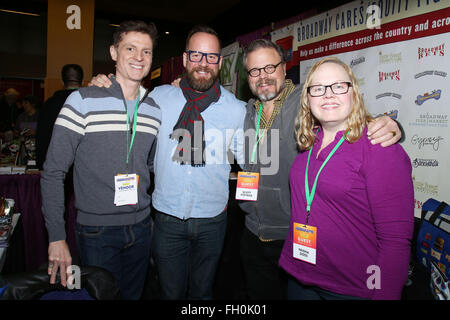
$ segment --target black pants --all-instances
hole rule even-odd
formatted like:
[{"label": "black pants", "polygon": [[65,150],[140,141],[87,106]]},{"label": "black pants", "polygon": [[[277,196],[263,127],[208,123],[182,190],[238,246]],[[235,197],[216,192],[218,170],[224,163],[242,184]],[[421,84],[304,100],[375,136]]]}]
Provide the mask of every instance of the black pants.
[{"label": "black pants", "polygon": [[367,299],[354,296],[345,295],[336,293],[319,288],[321,287],[303,285],[294,278],[289,276],[288,283],[288,299],[291,300],[369,300]]},{"label": "black pants", "polygon": [[278,262],[283,246],[284,241],[282,240],[263,242],[246,228],[244,228],[241,240],[241,245],[240,252],[245,276],[247,293],[249,299],[256,300],[283,300],[287,298],[287,274],[278,266]]}]

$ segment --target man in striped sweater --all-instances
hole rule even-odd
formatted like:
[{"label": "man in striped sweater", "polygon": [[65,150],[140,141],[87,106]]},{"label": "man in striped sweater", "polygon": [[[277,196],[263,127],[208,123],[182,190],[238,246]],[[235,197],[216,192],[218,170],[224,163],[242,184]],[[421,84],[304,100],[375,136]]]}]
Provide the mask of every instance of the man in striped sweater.
[{"label": "man in striped sweater", "polygon": [[113,36],[114,43],[110,48],[111,57],[116,63],[116,71],[112,86],[108,88],[91,87],[81,88],[69,96],[56,120],[41,180],[42,207],[49,236],[49,268],[50,282],[54,283],[59,269],[62,285],[66,285],[68,269],[73,260],[66,242],[64,215],[64,178],[71,165],[74,165],[74,186],[77,215],[76,235],[81,264],[103,267],[111,272],[117,280],[123,299],[139,299],[142,293],[148,265],[150,246],[150,206],[151,198],[148,192],[150,185],[150,170],[153,160],[152,152],[161,122],[161,110],[148,93],[140,89],[140,83],[150,70],[154,43],[157,33],[155,25],[137,21],[129,21],[121,24]]}]

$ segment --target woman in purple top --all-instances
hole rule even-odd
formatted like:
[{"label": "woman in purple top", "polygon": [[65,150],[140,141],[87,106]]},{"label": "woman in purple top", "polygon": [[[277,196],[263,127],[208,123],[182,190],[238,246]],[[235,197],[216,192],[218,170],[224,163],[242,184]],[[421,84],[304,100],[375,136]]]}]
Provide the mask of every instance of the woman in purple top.
[{"label": "woman in purple top", "polygon": [[292,209],[289,233],[284,245],[279,263],[292,277],[289,283],[288,295],[290,299],[400,299],[403,286],[407,280],[411,240],[413,231],[414,209],[411,160],[399,144],[386,148],[371,144],[366,135],[367,125],[372,119],[365,107],[356,78],[350,68],[339,59],[328,57],[316,63],[308,74],[301,97],[301,109],[296,122],[296,132],[297,142],[301,151],[291,167],[290,176]]}]

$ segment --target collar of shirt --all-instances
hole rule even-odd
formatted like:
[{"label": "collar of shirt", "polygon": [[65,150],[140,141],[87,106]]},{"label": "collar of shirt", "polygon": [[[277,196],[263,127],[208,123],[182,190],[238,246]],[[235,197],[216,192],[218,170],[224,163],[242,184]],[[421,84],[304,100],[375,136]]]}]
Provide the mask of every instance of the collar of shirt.
[{"label": "collar of shirt", "polygon": [[[291,80],[286,78],[285,83],[285,87],[278,98],[274,101],[274,108],[271,116],[268,120],[264,118],[264,113],[262,113],[260,125],[260,129],[266,130],[270,129],[277,115],[281,109],[284,102],[287,98],[292,92],[295,88],[295,86]],[[260,100],[256,100],[254,104],[255,108],[258,113],[260,105],[261,101]]]}]

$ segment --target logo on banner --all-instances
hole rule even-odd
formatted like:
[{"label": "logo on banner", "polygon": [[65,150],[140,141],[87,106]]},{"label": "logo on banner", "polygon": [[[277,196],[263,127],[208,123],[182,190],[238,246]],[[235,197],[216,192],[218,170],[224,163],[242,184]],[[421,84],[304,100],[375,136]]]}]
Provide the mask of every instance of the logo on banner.
[{"label": "logo on banner", "polygon": [[419,150],[423,148],[432,149],[435,151],[438,151],[440,147],[441,142],[445,139],[444,138],[440,136],[421,137],[416,134],[412,136],[411,143],[413,145],[417,145],[417,146]]},{"label": "logo on banner", "polygon": [[423,202],[419,200],[415,199],[414,200],[415,208],[420,209],[422,208],[423,204]]},{"label": "logo on banner", "polygon": [[363,56],[352,60],[350,64],[351,69],[352,68],[357,65],[362,63],[365,62],[365,57]]},{"label": "logo on banner", "polygon": [[414,168],[421,167],[437,167],[439,166],[439,162],[435,159],[421,159],[417,158],[412,161],[412,164]]},{"label": "logo on banner", "polygon": [[448,127],[448,115],[444,114],[431,114],[428,113],[424,114],[420,114],[415,120],[415,122],[410,122],[409,125],[412,126],[434,127]]},{"label": "logo on banner", "polygon": [[417,96],[417,100],[415,100],[415,103],[420,106],[421,105],[425,102],[431,99],[434,99],[439,100],[441,96],[441,90],[439,89],[437,90],[433,90],[431,93],[431,94],[427,92],[423,95],[419,95]]},{"label": "logo on banner", "polygon": [[400,94],[389,92],[385,92],[387,93],[383,93],[376,96],[376,98],[377,100],[384,97],[393,97],[399,99],[403,98],[402,97]]},{"label": "logo on banner", "polygon": [[400,79],[400,70],[397,70],[393,72],[379,72],[379,82],[380,82],[388,80],[394,80],[399,81]]},{"label": "logo on banner", "polygon": [[399,63],[402,61],[402,57],[401,53],[394,53],[384,54],[384,56],[380,50],[379,55],[379,64]]},{"label": "logo on banner", "polygon": [[418,48],[418,59],[420,60],[426,57],[433,56],[444,56],[445,54],[445,48],[444,50],[445,45],[444,43],[442,44],[434,47],[424,48]]},{"label": "logo on banner", "polygon": [[380,116],[385,115],[389,117],[394,120],[396,120],[398,116],[398,111],[399,110],[395,109],[393,110],[392,110],[388,112],[386,112],[382,114],[377,115],[376,118]]},{"label": "logo on banner", "polygon": [[438,191],[439,189],[437,185],[433,185],[426,183],[428,182],[417,181],[415,178],[415,176],[412,177],[413,181],[414,189],[416,192],[420,192],[433,196],[438,196]]},{"label": "logo on banner", "polygon": [[416,79],[417,79],[424,76],[430,75],[434,75],[443,77],[447,77],[447,73],[442,71],[432,70],[428,70],[430,71],[425,71],[417,74],[413,77]]}]

